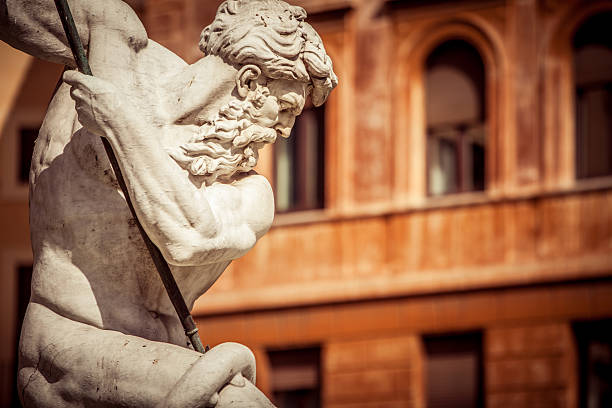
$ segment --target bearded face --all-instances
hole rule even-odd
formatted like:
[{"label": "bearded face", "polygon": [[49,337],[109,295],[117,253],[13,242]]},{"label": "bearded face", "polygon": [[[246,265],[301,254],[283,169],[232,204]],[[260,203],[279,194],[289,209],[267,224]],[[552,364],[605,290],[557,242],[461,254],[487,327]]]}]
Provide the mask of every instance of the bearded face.
[{"label": "bearded face", "polygon": [[258,150],[268,143],[273,143],[277,137],[277,132],[274,128],[261,126],[263,106],[272,98],[266,88],[259,88],[254,97],[244,100],[234,99],[219,111],[213,121],[200,127],[199,132],[191,141],[181,146],[177,150],[169,152],[178,164],[194,176],[201,178],[208,186],[216,181],[227,182],[237,173],[248,172],[254,168],[258,160]]}]

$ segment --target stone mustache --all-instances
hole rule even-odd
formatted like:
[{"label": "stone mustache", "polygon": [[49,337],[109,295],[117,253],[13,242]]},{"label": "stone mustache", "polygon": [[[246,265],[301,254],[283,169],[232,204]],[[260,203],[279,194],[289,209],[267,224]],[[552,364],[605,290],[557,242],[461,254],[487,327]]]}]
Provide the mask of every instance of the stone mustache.
[{"label": "stone mustache", "polygon": [[[189,307],[211,286],[232,260],[244,255],[270,227],[274,214],[273,194],[267,179],[253,172],[259,149],[279,136],[287,137],[309,94],[314,104],[321,105],[338,82],[318,34],[305,21],[306,11],[277,0],[229,0],[222,3],[212,24],[203,30],[199,45],[205,56],[191,65],[149,38],[143,26],[131,8],[120,0],[69,0],[95,78],[67,69],[52,99],[35,146],[30,177],[30,216],[34,262],[31,299],[23,326],[19,354],[18,387],[24,407],[256,407],[273,406],[255,386],[255,360],[249,349],[233,342],[218,345],[202,356],[190,347],[123,197],[100,142],[100,135],[110,142],[120,166],[139,220],[168,263]],[[0,39],[29,54],[74,68],[75,64],[52,0],[0,0]]]}]

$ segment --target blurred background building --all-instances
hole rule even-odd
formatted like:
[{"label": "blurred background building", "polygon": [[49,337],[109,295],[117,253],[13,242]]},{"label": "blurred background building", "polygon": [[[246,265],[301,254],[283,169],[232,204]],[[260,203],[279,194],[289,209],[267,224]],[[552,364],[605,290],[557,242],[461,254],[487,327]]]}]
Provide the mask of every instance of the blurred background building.
[{"label": "blurred background building", "polygon": [[[612,1],[561,0],[305,0],[292,2],[304,6],[333,60],[340,84],[323,108],[308,107],[296,122],[293,138],[264,149],[259,169],[273,184],[278,208],[273,228],[247,256],[233,263],[208,294],[201,297],[194,310],[205,343],[236,341],[250,346],[258,359],[258,384],[281,408],[468,407],[612,407]],[[28,225],[27,182],[32,146],[62,67],[30,58],[0,43],[0,254],[1,292],[0,404],[11,405],[19,322],[28,299],[31,258]],[[131,0],[152,37],[191,63],[201,56],[197,46],[200,30],[211,21],[220,1],[176,0]]]}]

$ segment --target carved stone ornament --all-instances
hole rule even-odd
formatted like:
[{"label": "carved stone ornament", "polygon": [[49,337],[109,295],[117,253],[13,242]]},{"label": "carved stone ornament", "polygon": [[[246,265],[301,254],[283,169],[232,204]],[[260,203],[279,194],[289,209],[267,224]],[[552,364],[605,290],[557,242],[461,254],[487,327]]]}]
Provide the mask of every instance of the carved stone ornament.
[{"label": "carved stone ornament", "polygon": [[53,0],[0,0],[0,39],[31,55],[68,66],[51,102],[35,146],[30,177],[30,218],[34,259],[32,294],[23,326],[19,354],[18,387],[24,407],[269,407],[273,405],[255,386],[255,361],[250,349],[235,343],[220,344],[203,355],[191,349],[107,159],[100,137],[111,143],[137,216],[143,228],[168,263],[189,309],[235,258],[243,256],[270,227],[274,214],[273,192],[267,180],[253,171],[260,147],[287,136],[309,93],[315,105],[321,105],[338,82],[318,33],[305,21],[306,11],[279,0],[229,0],[220,5],[214,22],[203,30],[200,41],[203,58],[191,65],[150,39],[134,11],[120,0],[72,0],[68,1],[94,76],[78,72]]}]

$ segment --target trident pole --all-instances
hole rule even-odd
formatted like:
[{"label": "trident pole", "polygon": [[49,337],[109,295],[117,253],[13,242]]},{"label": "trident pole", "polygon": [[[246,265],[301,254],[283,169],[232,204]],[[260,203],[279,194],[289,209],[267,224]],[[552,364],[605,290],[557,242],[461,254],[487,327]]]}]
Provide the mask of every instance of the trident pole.
[{"label": "trident pole", "polygon": [[[196,351],[204,353],[208,350],[208,346],[204,348],[198,333],[198,330],[177,284],[168,265],[159,249],[150,239],[141,224],[138,218],[128,193],[127,187],[114,152],[108,140],[103,137],[101,139],[105,150],[134,220],[147,247],[161,279],[187,336]],[[84,48],[75,25],[67,0],[54,0],[73,55],[79,69],[84,74],[93,76]]]}]

